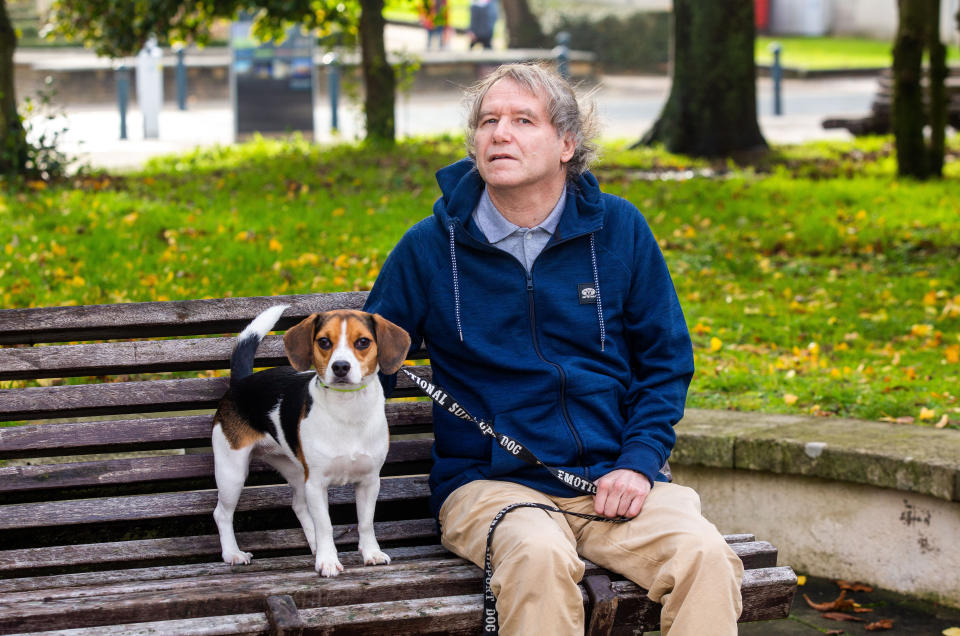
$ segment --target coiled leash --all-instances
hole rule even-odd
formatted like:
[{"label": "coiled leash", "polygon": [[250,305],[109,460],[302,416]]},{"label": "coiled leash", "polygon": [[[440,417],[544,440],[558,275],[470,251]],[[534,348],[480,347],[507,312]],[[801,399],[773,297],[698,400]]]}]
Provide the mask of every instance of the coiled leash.
[{"label": "coiled leash", "polygon": [[[447,393],[445,389],[420,377],[403,366],[401,369],[425,395],[452,414],[462,419],[475,423],[483,435],[494,437],[501,448],[528,463],[541,466],[566,485],[586,495],[596,495],[597,489],[595,484],[579,476],[559,468],[546,465],[518,441],[494,430],[492,426],[484,421],[474,417]],[[490,586],[493,568],[491,554],[492,539],[497,526],[508,513],[519,508],[535,508],[590,520],[612,523],[621,523],[629,520],[622,517],[612,518],[563,510],[546,504],[530,502],[519,502],[507,506],[500,510],[491,522],[486,539],[486,549],[484,561],[484,600],[483,633],[498,634],[499,628],[495,597]]]}]

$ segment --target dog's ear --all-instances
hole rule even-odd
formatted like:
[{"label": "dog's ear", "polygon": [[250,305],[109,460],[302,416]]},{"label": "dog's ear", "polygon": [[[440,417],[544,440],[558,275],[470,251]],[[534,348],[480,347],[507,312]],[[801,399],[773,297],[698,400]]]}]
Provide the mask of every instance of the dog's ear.
[{"label": "dog's ear", "polygon": [[306,371],[312,366],[312,354],[314,334],[319,314],[315,313],[309,316],[285,332],[283,337],[284,345],[288,360],[293,368],[298,371]]},{"label": "dog's ear", "polygon": [[410,337],[405,330],[378,314],[372,314],[376,329],[376,335],[378,351],[378,361],[381,372],[391,376],[399,370],[409,351],[411,341]]}]

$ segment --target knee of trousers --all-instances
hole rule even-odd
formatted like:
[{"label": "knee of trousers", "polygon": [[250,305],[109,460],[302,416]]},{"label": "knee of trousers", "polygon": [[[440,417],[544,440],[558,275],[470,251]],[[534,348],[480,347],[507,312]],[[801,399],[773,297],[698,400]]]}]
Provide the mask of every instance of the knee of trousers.
[{"label": "knee of trousers", "polygon": [[668,591],[673,588],[686,587],[692,584],[698,579],[706,577],[715,583],[725,582],[734,588],[739,588],[743,573],[742,561],[718,533],[713,535],[707,534],[683,533],[672,542],[673,549],[664,563],[651,592],[651,596]]},{"label": "knee of trousers", "polygon": [[582,577],[585,567],[574,546],[564,539],[547,539],[541,536],[517,536],[509,538],[505,545],[495,546],[492,554],[494,573],[491,585],[496,593],[497,583],[516,578],[521,578],[531,583],[534,588],[558,585],[562,587],[575,587]]}]

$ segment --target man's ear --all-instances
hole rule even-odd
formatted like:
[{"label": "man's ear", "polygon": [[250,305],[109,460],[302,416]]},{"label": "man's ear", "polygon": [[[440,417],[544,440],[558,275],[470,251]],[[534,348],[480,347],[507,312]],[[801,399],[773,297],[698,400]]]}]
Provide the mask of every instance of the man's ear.
[{"label": "man's ear", "polygon": [[378,362],[381,370],[384,374],[391,375],[397,372],[408,355],[411,342],[410,337],[405,330],[378,314],[372,314],[376,329],[376,334],[378,353]]},{"label": "man's ear", "polygon": [[563,146],[561,150],[561,161],[565,164],[569,162],[574,156],[576,149],[576,140],[572,134],[568,133],[562,138]]},{"label": "man's ear", "polygon": [[298,371],[306,371],[312,366],[312,354],[314,334],[319,314],[313,313],[302,321],[285,332],[283,340],[286,353],[291,366]]}]

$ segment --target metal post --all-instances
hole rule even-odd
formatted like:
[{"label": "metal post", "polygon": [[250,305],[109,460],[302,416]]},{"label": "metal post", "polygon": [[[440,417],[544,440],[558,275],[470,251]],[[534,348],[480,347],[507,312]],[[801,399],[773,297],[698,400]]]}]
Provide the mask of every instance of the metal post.
[{"label": "metal post", "polygon": [[322,60],[327,68],[328,76],[328,85],[331,113],[331,131],[335,133],[339,131],[338,120],[338,107],[340,87],[340,67],[338,57],[336,53],[331,52],[326,54]]},{"label": "metal post", "polygon": [[570,48],[569,50],[570,34],[565,31],[560,31],[556,37],[557,45],[553,51],[557,59],[557,70],[560,75],[566,79],[570,78],[569,69]]},{"label": "metal post", "polygon": [[781,85],[782,71],[780,57],[782,47],[779,43],[774,42],[770,44],[769,49],[773,55],[773,62],[771,68],[771,75],[773,87],[773,114],[778,116],[782,114]]},{"label": "metal post", "polygon": [[177,48],[177,62],[176,75],[177,97],[178,107],[181,111],[186,110],[187,84],[187,73],[184,58],[185,52],[183,47]]},{"label": "metal post", "polygon": [[123,62],[116,68],[116,83],[117,99],[120,118],[120,139],[123,140],[127,139],[126,115],[129,95],[129,71]]}]

